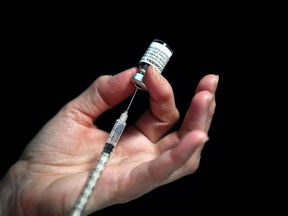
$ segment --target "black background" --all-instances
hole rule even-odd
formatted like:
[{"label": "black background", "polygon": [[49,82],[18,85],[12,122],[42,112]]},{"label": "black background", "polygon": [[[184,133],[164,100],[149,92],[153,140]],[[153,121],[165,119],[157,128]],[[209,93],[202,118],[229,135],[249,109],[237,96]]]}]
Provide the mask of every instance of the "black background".
[{"label": "black background", "polygon": [[[254,25],[244,20],[246,16],[234,10],[215,11],[204,7],[202,13],[193,14],[196,10],[182,13],[180,9],[162,10],[161,19],[157,16],[159,12],[139,9],[135,11],[105,11],[106,15],[97,15],[101,10],[76,9],[46,10],[42,8],[19,13],[14,11],[6,17],[3,46],[2,98],[2,128],[1,177],[17,159],[25,146],[48,120],[67,102],[77,96],[102,74],[114,74],[137,65],[144,52],[153,39],[161,39],[171,46],[174,53],[162,74],[168,79],[174,90],[177,106],[181,114],[180,122],[174,128],[178,127],[189,105],[198,81],[207,74],[218,74],[220,78],[218,89],[216,93],[217,105],[216,110],[209,134],[210,139],[203,151],[199,169],[193,174],[161,187],[131,202],[106,208],[94,215],[108,215],[112,213],[119,213],[127,215],[144,214],[159,211],[163,214],[169,214],[173,211],[183,214],[194,211],[203,214],[212,210],[217,213],[224,213],[245,211],[246,207],[255,206],[253,198],[256,192],[252,190],[247,194],[245,185],[248,181],[255,186],[249,175],[244,175],[246,167],[242,165],[248,160],[247,152],[240,140],[242,131],[237,129],[242,118],[239,114],[239,100],[243,102],[244,96],[235,98],[240,86],[243,94],[249,83],[243,84],[244,77],[251,76],[251,62],[256,62],[252,55],[257,45]],[[142,92],[136,96],[130,111],[129,120],[131,124],[147,107],[147,94]],[[104,115],[100,124],[109,131],[128,101],[124,102]],[[242,106],[241,113],[250,108]],[[182,15],[176,17],[175,10]],[[245,199],[238,199],[244,195]]]}]

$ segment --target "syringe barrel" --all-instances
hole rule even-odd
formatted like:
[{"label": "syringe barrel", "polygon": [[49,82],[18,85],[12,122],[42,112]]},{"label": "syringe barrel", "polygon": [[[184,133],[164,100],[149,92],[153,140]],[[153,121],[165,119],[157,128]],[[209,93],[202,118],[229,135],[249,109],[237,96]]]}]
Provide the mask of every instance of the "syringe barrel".
[{"label": "syringe barrel", "polygon": [[111,155],[105,152],[102,152],[98,160],[97,161],[95,168],[91,171],[84,188],[83,189],[72,211],[69,216],[82,216],[85,208],[89,200],[90,196],[91,196],[96,185],[103,171],[110,156]]},{"label": "syringe barrel", "polygon": [[118,142],[120,137],[121,137],[122,133],[123,132],[126,125],[126,120],[128,116],[127,113],[127,111],[126,111],[122,113],[119,119],[117,119],[110,133],[106,142],[116,147],[116,146]]},{"label": "syringe barrel", "polygon": [[128,117],[128,112],[126,109],[121,115],[119,119],[117,119],[107,139],[106,143],[100,156],[97,162],[95,167],[91,172],[83,190],[80,195],[70,215],[71,216],[81,216],[95,187],[97,182],[101,175],[107,163],[112,151],[117,144],[123,132],[126,125],[126,121]]}]

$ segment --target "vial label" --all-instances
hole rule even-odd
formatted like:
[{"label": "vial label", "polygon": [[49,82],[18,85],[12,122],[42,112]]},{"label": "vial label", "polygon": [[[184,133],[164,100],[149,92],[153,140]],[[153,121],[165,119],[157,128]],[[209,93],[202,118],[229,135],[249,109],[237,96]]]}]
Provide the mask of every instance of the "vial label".
[{"label": "vial label", "polygon": [[148,48],[142,57],[139,63],[143,63],[144,62],[150,65],[152,65],[161,73],[168,62],[173,53],[168,47],[163,44],[159,43],[160,42],[153,41]]},{"label": "vial label", "polygon": [[143,90],[147,90],[147,88],[144,82],[144,78],[146,71],[147,67],[150,65],[157,69],[157,71],[161,74],[164,69],[173,53],[173,50],[165,43],[161,40],[157,39],[154,39],[150,44],[148,48],[142,57],[139,62],[139,72],[135,73],[131,80],[137,88]]}]

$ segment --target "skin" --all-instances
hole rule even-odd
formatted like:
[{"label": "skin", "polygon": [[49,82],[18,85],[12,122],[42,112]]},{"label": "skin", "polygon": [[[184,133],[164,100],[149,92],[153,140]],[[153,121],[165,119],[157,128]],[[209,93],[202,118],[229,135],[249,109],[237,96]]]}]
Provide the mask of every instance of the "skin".
[{"label": "skin", "polygon": [[[113,76],[105,75],[98,78],[80,95],[68,103],[40,130],[26,147],[18,161],[10,168],[0,183],[0,215],[30,215],[68,215],[76,201],[90,171],[94,166],[106,140],[109,132],[99,129],[95,123],[99,116],[133,94],[135,88],[130,80],[138,68],[130,68]],[[208,139],[208,133],[216,106],[215,95],[219,76],[212,74],[208,74],[201,79],[197,86],[189,108],[179,130],[167,134],[168,130],[179,120],[179,113],[175,104],[172,87],[167,80],[152,67],[148,67],[145,77],[145,81],[150,98],[150,108],[132,125],[127,126],[118,144],[109,160],[85,209],[85,215],[115,204],[128,202],[141,196],[160,186],[168,183],[195,172],[199,166],[202,150]]]}]

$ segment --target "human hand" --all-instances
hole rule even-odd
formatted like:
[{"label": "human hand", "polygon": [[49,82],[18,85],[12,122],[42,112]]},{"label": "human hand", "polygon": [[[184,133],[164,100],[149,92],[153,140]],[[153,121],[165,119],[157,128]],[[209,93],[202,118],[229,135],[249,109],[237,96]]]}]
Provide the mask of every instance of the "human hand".
[{"label": "human hand", "polygon": [[[138,68],[131,68],[113,76],[101,76],[79,96],[64,106],[39,132],[26,147],[20,158],[9,170],[0,183],[0,198],[1,202],[0,214],[9,215],[68,215],[76,201],[91,170],[95,165],[99,155],[102,151],[109,132],[100,129],[94,124],[101,115],[131,95],[135,89],[130,80]],[[167,134],[179,118],[179,113],[175,104],[172,88],[167,80],[152,67],[149,67],[144,78],[150,97],[150,107],[136,122],[125,129],[119,142],[106,166],[85,210],[85,215],[115,204],[128,202],[158,187],[190,174],[196,171],[200,162],[201,152],[208,137],[208,133],[216,106],[215,95],[218,80],[218,76],[211,74],[204,76],[199,82],[187,113],[179,130]]]}]

